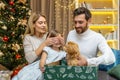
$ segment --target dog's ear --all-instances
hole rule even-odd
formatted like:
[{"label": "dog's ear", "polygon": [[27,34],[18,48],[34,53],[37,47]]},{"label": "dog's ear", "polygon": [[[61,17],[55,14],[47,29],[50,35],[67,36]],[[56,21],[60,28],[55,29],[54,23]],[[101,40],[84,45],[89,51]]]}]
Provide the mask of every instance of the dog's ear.
[{"label": "dog's ear", "polygon": [[69,45],[67,43],[63,48],[64,51],[68,54],[69,54]]}]

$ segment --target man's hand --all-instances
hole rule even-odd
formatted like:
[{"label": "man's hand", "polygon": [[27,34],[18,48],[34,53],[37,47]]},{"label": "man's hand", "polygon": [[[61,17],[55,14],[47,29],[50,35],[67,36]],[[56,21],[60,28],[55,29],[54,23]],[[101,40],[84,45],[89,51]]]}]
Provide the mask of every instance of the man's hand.
[{"label": "man's hand", "polygon": [[87,59],[84,57],[80,58],[82,57],[77,57],[78,62],[78,66],[82,66],[81,65],[87,66],[88,64]]}]

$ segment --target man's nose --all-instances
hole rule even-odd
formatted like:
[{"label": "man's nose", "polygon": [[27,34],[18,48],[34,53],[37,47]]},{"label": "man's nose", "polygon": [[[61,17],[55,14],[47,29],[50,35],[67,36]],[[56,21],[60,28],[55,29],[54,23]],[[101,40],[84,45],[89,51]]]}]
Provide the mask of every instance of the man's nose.
[{"label": "man's nose", "polygon": [[79,27],[81,25],[77,22],[75,25],[75,27]]}]

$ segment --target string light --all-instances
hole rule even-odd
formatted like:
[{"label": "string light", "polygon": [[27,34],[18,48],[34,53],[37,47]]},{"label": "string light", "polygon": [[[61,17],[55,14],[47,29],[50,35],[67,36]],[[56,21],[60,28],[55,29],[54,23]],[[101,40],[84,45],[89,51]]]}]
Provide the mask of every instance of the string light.
[{"label": "string light", "polygon": [[75,2],[75,0],[72,0],[74,1],[68,4],[69,5],[64,5],[59,3],[58,0],[56,0],[55,3],[56,5],[62,8],[68,9],[74,6]]}]

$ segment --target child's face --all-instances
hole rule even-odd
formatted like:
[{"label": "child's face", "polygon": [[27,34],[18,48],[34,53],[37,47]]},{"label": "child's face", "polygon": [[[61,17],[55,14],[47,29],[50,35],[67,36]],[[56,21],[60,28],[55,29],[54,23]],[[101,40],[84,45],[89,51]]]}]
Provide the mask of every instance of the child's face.
[{"label": "child's face", "polygon": [[59,37],[62,35],[58,35],[58,36],[54,38],[55,42],[56,43],[52,46],[57,47],[61,47],[61,42]]}]

